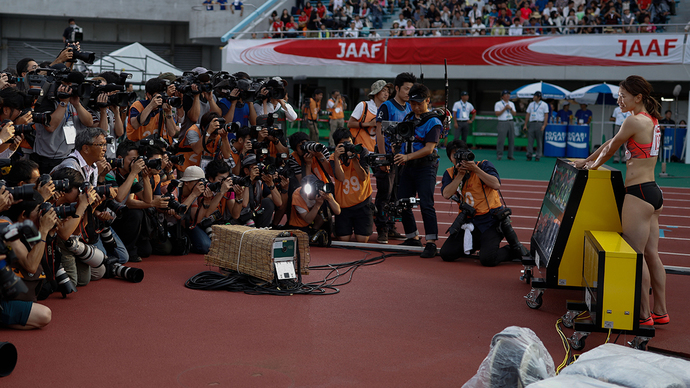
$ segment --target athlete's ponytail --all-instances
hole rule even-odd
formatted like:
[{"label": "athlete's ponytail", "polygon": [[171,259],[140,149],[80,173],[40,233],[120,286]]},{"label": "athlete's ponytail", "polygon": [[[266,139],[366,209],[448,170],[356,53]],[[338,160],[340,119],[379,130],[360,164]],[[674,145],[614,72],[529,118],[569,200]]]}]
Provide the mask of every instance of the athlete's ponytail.
[{"label": "athlete's ponytail", "polygon": [[653,117],[657,119],[661,119],[660,111],[661,105],[652,95],[653,89],[650,83],[640,76],[634,75],[628,77],[623,81],[620,82],[619,86],[623,88],[633,96],[642,95],[642,101],[648,113]]}]

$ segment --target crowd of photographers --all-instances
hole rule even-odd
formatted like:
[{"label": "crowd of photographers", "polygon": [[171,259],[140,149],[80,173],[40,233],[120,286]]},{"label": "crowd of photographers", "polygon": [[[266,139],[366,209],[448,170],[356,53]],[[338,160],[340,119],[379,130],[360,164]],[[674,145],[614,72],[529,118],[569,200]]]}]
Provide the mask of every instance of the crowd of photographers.
[{"label": "crowd of photographers", "polygon": [[[18,328],[39,328],[50,322],[51,310],[37,302],[58,291],[64,297],[95,280],[116,277],[135,282],[143,280],[143,270],[124,265],[149,256],[209,252],[215,224],[298,229],[308,232],[310,243],[327,247],[332,240],[367,242],[376,224],[380,244],[391,238],[405,239],[403,245],[422,246],[412,209],[419,204],[426,233],[422,257],[436,256],[438,232],[433,198],[439,161],[437,144],[449,119],[444,110],[430,110],[430,91],[410,73],[401,73],[391,85],[382,80],[373,83],[369,99],[356,106],[346,128],[338,127],[331,133],[331,150],[300,130],[287,137],[287,123],[297,120],[297,114],[288,101],[287,82],[279,77],[253,81],[247,73],[211,72],[199,67],[179,77],[166,73],[145,82],[145,99],[137,100],[128,83],[128,74],[108,72],[89,78],[71,68],[75,60],[93,61],[93,55],[70,43],[54,62],[38,64],[28,57],[0,75],[0,245],[1,323]],[[444,174],[443,196],[459,201],[459,216],[450,231],[453,248],[445,244],[440,255],[448,262],[479,250],[482,264],[491,265],[520,256],[520,247],[516,237],[504,254],[496,254],[502,237],[511,235],[509,214],[497,199],[498,174],[489,161],[476,164],[465,143],[454,141],[446,149],[455,166]],[[372,177],[378,181],[376,204],[372,200]],[[404,235],[395,230],[396,219],[402,219]],[[466,226],[477,220],[476,233]],[[485,199],[476,191],[480,186]]]}]

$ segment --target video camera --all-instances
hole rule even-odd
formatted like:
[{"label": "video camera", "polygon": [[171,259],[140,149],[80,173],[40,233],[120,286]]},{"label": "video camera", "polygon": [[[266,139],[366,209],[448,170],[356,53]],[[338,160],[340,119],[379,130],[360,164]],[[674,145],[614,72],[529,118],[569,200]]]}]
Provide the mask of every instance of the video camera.
[{"label": "video camera", "polygon": [[373,168],[385,166],[389,166],[394,164],[394,154],[388,154],[370,153],[361,158],[360,161],[363,165],[369,166]]},{"label": "video camera", "polygon": [[[104,85],[95,86],[89,95],[86,105],[93,110],[97,110],[111,106],[117,106],[122,108],[126,108],[132,104],[137,100],[137,96],[135,92],[125,92],[125,86],[117,84],[108,84]],[[109,95],[106,102],[98,102],[98,98],[101,94],[115,92],[117,93]]]},{"label": "video camera", "polygon": [[[174,83],[177,90],[186,95],[196,95],[205,92],[211,92],[213,89],[213,85],[211,82],[211,74],[207,73],[203,74],[199,74],[189,71],[185,71],[181,77],[177,78]],[[193,90],[192,85],[197,85],[197,91]]]},{"label": "video camera", "polygon": [[397,146],[405,142],[412,141],[415,139],[415,129],[419,123],[419,120],[411,120],[413,121],[393,122],[387,122],[387,125],[383,127],[383,132],[385,136],[389,138],[391,145]]},{"label": "video camera", "polygon": [[[241,78],[231,75],[227,72],[222,71],[215,74],[212,78],[213,89],[215,94],[218,98],[226,98],[232,101],[240,99],[244,102],[253,102],[256,98],[256,94],[264,85],[265,81],[254,81],[250,79]],[[238,96],[231,96],[231,92],[237,88],[240,92]]]},{"label": "video camera", "polygon": [[407,198],[401,198],[395,201],[389,202],[383,205],[384,212],[394,219],[398,219],[402,216],[402,212],[416,207],[420,202],[419,198],[413,197]]}]

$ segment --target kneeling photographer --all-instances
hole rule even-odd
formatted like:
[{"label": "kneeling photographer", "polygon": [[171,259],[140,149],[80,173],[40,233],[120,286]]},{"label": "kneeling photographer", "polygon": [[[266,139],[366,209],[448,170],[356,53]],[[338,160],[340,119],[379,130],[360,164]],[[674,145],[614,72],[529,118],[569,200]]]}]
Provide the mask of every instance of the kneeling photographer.
[{"label": "kneeling photographer", "polygon": [[[459,205],[459,214],[449,230],[450,236],[441,248],[440,255],[444,261],[453,261],[461,257],[467,257],[478,249],[480,262],[483,266],[495,266],[502,262],[520,258],[524,250],[510,224],[510,209],[502,205],[499,190],[501,185],[499,175],[494,165],[488,161],[474,162],[474,155],[463,141],[455,140],[447,145],[447,154],[453,165],[444,172],[441,191],[444,198],[455,200]],[[505,235],[509,245],[498,248]]]},{"label": "kneeling photographer", "polygon": [[261,228],[270,226],[272,222],[275,209],[282,205],[282,197],[280,192],[275,183],[278,178],[274,165],[265,165],[257,160],[256,154],[248,154],[242,162],[244,176],[249,176],[251,183],[250,187],[244,187],[244,192],[242,196],[243,202],[243,208],[237,223],[242,225],[253,226]]},{"label": "kneeling photographer", "polygon": [[[54,240],[55,226],[57,222],[56,212],[51,209],[43,214],[39,209],[40,201],[24,201],[18,203],[2,214],[4,219],[0,221],[0,261],[3,265],[0,276],[0,323],[14,329],[32,329],[45,327],[51,320],[52,311],[46,306],[36,303],[37,297],[41,290],[46,277],[42,263],[46,249],[46,239],[50,245]],[[16,224],[10,224],[5,218],[11,219]]]},{"label": "kneeling photographer", "polygon": [[333,196],[334,186],[319,180],[315,175],[308,175],[301,179],[301,186],[294,190],[292,197],[292,205],[288,224],[289,228],[293,228],[301,230],[309,234],[310,238],[310,243],[322,246],[326,246],[330,245],[331,232],[331,213],[337,216],[341,213],[340,206]]},{"label": "kneeling photographer", "polygon": [[199,124],[192,124],[190,128],[183,132],[180,137],[180,146],[178,149],[179,154],[184,156],[184,163],[179,170],[183,172],[190,166],[199,166],[203,170],[208,163],[215,159],[222,159],[226,160],[231,158],[231,149],[229,140],[227,138],[227,126],[224,119],[218,114],[214,112],[207,112],[201,118]]}]

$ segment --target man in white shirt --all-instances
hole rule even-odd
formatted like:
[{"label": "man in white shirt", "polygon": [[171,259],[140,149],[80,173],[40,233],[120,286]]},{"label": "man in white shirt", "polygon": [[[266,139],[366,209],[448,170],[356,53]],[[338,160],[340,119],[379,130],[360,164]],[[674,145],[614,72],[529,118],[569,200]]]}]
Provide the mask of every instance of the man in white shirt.
[{"label": "man in white shirt", "polygon": [[[631,112],[622,112],[621,108],[618,105],[614,110],[609,120],[614,122],[614,128],[610,137],[608,133],[603,134],[606,138],[605,141],[611,139],[619,131],[621,126],[623,122],[627,117],[631,115]],[[621,147],[615,153],[613,163],[619,163],[622,157],[623,151],[623,147]]]},{"label": "man in white shirt", "polygon": [[551,12],[555,11],[558,12],[558,9],[554,6],[552,1],[548,1],[542,13],[542,17],[544,21],[551,17]]},{"label": "man in white shirt", "polygon": [[476,115],[476,109],[472,104],[468,102],[469,97],[467,91],[461,91],[461,100],[456,102],[453,106],[453,122],[457,130],[455,135],[455,139],[462,139],[462,141],[466,143],[469,132],[470,126],[474,120]]},{"label": "man in white shirt", "polygon": [[[527,161],[531,161],[534,154],[535,160],[539,162],[543,149],[543,134],[548,121],[549,113],[549,105],[542,100],[542,93],[538,91],[534,93],[533,101],[528,105],[524,128],[527,132],[528,137],[527,152]],[[535,138],[537,142],[537,152],[535,156],[533,146]]]},{"label": "man in white shirt", "polygon": [[510,101],[510,93],[508,90],[504,90],[501,95],[501,100],[495,103],[494,111],[498,118],[497,133],[497,159],[501,160],[504,149],[505,138],[508,137],[509,144],[508,155],[508,160],[514,160],[513,154],[514,150],[514,141],[515,135],[513,117],[516,113],[516,109],[514,103]]}]

